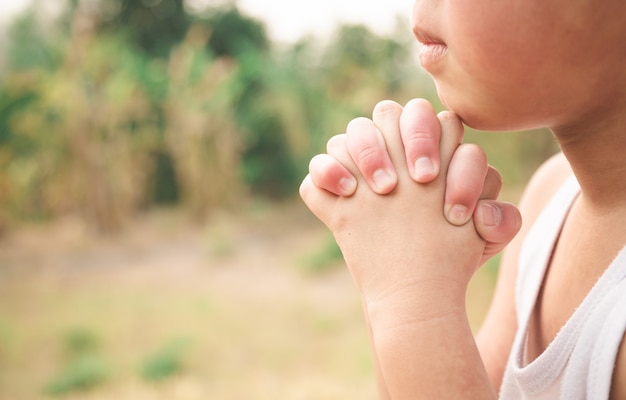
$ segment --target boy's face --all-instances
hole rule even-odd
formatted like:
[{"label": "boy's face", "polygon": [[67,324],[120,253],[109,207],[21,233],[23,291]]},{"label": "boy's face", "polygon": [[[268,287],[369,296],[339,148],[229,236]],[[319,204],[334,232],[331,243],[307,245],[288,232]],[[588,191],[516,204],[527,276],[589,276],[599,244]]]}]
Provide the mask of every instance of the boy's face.
[{"label": "boy's face", "polygon": [[478,129],[493,130],[525,129],[542,126],[556,127],[568,123],[597,107],[615,100],[615,96],[624,96],[626,88],[626,0],[503,0],[415,0],[413,17],[413,29],[418,40],[429,45],[424,47],[420,56],[423,66],[434,77],[440,97],[447,107],[459,114],[467,124]]}]

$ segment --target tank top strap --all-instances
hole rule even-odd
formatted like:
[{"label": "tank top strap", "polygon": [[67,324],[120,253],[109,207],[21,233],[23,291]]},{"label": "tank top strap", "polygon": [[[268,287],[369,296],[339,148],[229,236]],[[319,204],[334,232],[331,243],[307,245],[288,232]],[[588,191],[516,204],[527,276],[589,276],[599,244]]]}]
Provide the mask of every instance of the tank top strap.
[{"label": "tank top strap", "polygon": [[519,257],[518,274],[516,288],[516,301],[518,321],[518,326],[522,326],[532,312],[550,258],[566,217],[573,203],[580,191],[580,187],[574,175],[571,175],[562,185],[541,213],[529,231],[522,246]]}]

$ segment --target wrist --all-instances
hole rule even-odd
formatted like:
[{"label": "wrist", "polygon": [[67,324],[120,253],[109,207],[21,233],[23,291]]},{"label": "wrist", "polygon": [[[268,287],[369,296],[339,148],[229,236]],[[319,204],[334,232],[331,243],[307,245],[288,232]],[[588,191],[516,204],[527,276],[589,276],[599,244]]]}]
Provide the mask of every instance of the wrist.
[{"label": "wrist", "polygon": [[404,293],[397,291],[392,295],[366,300],[366,308],[368,315],[373,346],[380,372],[380,376],[391,398],[415,398],[416,393],[425,398],[459,398],[476,399],[497,398],[487,376],[475,343],[465,310],[465,289],[442,283],[426,285],[418,291],[414,290]]},{"label": "wrist", "polygon": [[368,296],[364,295],[364,304],[372,327],[381,327],[405,326],[444,319],[466,319],[465,297],[467,285],[459,282],[441,278],[430,278],[411,283],[403,282],[388,288],[383,292]]}]

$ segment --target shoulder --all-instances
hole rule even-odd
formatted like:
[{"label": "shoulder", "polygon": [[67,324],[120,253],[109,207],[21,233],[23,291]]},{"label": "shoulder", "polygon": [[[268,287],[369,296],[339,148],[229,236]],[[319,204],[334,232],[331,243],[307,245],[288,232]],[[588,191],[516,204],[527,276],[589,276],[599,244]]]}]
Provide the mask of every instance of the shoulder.
[{"label": "shoulder", "polygon": [[518,207],[522,216],[522,226],[518,234],[505,250],[504,257],[504,261],[517,267],[517,259],[526,236],[540,214],[564,183],[573,173],[569,163],[562,153],[557,153],[541,165],[534,174],[527,185],[520,199]]},{"label": "shoulder", "polygon": [[514,269],[517,276],[517,263],[522,246],[531,228],[535,223],[540,214],[560,189],[567,179],[571,177],[573,173],[569,163],[562,153],[557,153],[541,165],[534,174],[527,185],[521,197],[518,205],[522,218],[522,226],[518,234],[505,249],[503,256],[503,264],[502,268]]},{"label": "shoulder", "polygon": [[524,222],[520,236],[522,236],[534,222],[540,213],[561,186],[573,173],[570,165],[563,153],[557,153],[545,162],[535,173],[529,182],[520,201],[519,206]]},{"label": "shoulder", "polygon": [[522,216],[522,226],[518,234],[515,238],[505,250],[503,257],[505,263],[513,265],[515,270],[517,269],[517,260],[523,243],[528,233],[540,214],[564,183],[573,173],[569,163],[562,153],[558,153],[550,158],[540,166],[530,180],[523,193],[519,203],[519,209]]}]

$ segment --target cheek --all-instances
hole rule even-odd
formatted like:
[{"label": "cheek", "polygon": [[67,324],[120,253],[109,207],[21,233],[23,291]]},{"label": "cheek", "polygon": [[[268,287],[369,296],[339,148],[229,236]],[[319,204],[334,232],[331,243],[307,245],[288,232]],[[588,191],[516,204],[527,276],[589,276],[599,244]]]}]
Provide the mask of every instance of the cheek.
[{"label": "cheek", "polygon": [[543,51],[537,45],[541,40],[542,33],[538,26],[533,26],[523,23],[524,18],[513,18],[511,10],[504,5],[499,7],[492,7],[487,10],[482,10],[478,8],[470,8],[467,1],[462,1],[463,7],[458,7],[450,16],[450,23],[448,29],[451,40],[449,44],[454,61],[471,76],[488,80],[492,80],[499,76],[507,76],[507,80],[514,79],[528,72],[528,67],[541,63],[544,57]]},{"label": "cheek", "polygon": [[[540,26],[531,24],[524,25],[517,21],[513,21],[509,10],[493,9],[488,12],[477,12],[466,7],[451,16],[448,32],[450,40],[448,44],[450,58],[448,68],[445,73],[435,78],[442,102],[461,116],[466,124],[478,129],[497,130],[524,129],[545,123],[545,117],[538,108],[540,101],[537,96],[545,92],[545,83],[551,80],[550,74],[555,70],[550,64],[550,43],[539,39],[545,34]],[[469,16],[464,16],[461,12],[468,12]]]}]

